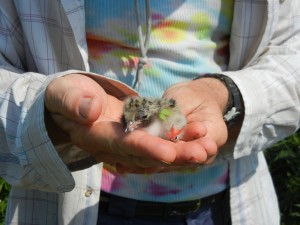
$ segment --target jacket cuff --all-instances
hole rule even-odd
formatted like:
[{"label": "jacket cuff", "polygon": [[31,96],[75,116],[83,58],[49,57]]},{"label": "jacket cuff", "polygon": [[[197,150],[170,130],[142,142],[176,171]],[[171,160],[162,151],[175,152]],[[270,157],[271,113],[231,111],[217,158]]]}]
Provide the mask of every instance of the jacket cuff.
[{"label": "jacket cuff", "polygon": [[21,141],[20,146],[21,146],[19,158],[22,165],[28,168],[30,174],[30,170],[34,170],[33,176],[36,176],[32,179],[37,180],[36,185],[41,190],[48,191],[63,192],[70,191],[74,188],[75,184],[74,180],[70,172],[58,154],[49,137],[45,126],[44,117],[45,110],[44,101],[45,90],[49,82],[58,76],[52,75],[54,76],[48,76],[41,87],[33,100],[28,112],[26,114],[23,125],[21,129]]},{"label": "jacket cuff", "polygon": [[258,71],[242,70],[235,72],[223,72],[223,74],[231,78],[238,87],[242,97],[244,106],[244,115],[241,127],[239,131],[238,137],[234,145],[233,150],[226,149],[225,152],[231,152],[231,158],[235,158],[234,159],[249,155],[262,149],[258,139],[261,132],[261,128],[267,116],[265,112],[265,108],[267,107],[267,98],[263,98],[262,96],[268,96],[268,94],[263,86],[261,81],[253,75],[259,73]]}]

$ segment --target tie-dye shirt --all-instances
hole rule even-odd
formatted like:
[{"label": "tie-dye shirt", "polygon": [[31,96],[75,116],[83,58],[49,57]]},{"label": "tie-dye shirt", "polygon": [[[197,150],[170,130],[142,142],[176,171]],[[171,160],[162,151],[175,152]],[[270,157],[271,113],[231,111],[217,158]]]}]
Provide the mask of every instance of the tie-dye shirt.
[{"label": "tie-dye shirt", "polygon": [[[141,96],[160,97],[167,88],[175,83],[192,79],[203,73],[216,73],[227,69],[229,54],[229,37],[231,28],[233,9],[233,0],[189,0],[185,1],[173,0],[150,0],[152,22],[151,37],[147,54],[148,62],[144,68],[144,73],[138,90]],[[115,0],[111,1],[99,0],[85,0],[86,20],[86,31],[91,71],[119,80],[130,86],[134,83],[138,59],[140,52],[137,30],[137,23],[134,8],[134,1]],[[210,195],[223,190],[228,186],[228,166],[227,162],[216,163],[209,167],[166,173],[146,175],[137,175],[131,174],[121,175],[106,164],[103,170],[101,190],[118,195],[141,200],[170,202],[188,200]],[[144,1],[139,1],[141,23],[145,29],[145,8]]]}]

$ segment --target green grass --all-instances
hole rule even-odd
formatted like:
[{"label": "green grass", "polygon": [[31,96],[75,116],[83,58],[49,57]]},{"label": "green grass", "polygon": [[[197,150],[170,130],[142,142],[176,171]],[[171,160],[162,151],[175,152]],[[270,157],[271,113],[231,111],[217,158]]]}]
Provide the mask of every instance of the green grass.
[{"label": "green grass", "polygon": [[[265,154],[270,167],[271,174],[272,174],[278,197],[281,212],[282,220],[282,225],[296,225],[300,224],[300,131],[298,133],[284,140],[272,147],[266,150]],[[6,207],[8,194],[10,186],[0,178],[0,225],[4,224],[5,209]]]},{"label": "green grass", "polygon": [[5,211],[7,203],[8,195],[10,187],[4,180],[0,178],[0,225],[4,225]]},{"label": "green grass", "polygon": [[283,225],[300,225],[300,130],[298,133],[282,141],[266,151],[265,152],[266,157],[269,164],[270,169],[274,182],[279,201],[280,208],[282,220]]}]

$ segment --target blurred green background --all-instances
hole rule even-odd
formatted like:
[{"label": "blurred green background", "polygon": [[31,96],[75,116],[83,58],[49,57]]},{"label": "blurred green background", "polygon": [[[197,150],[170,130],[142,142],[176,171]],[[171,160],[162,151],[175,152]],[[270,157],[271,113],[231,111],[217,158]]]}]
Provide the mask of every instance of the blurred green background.
[{"label": "blurred green background", "polygon": [[[282,221],[282,225],[300,225],[300,132],[297,132],[296,134],[282,141],[270,148],[265,151],[265,153],[275,185],[278,196],[281,213]],[[4,223],[5,210],[10,186],[0,178],[0,225],[3,225]]]}]

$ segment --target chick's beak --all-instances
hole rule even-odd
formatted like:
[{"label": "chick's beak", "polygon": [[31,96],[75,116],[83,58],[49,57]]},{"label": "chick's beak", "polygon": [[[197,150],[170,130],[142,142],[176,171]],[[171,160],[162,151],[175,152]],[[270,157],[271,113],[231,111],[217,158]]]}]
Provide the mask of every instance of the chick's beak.
[{"label": "chick's beak", "polygon": [[138,128],[140,123],[139,121],[129,121],[126,126],[125,132],[131,132]]}]

